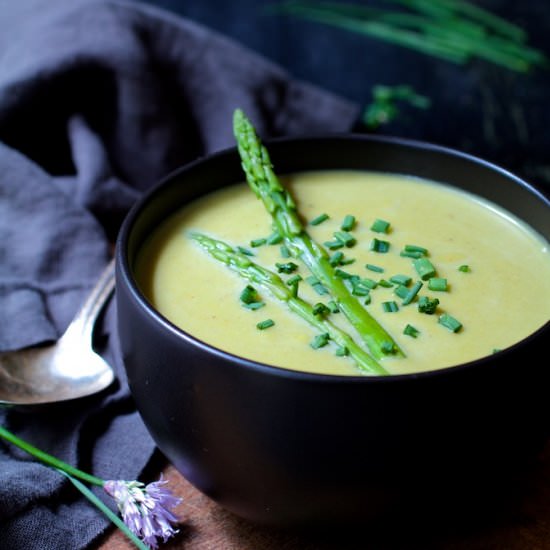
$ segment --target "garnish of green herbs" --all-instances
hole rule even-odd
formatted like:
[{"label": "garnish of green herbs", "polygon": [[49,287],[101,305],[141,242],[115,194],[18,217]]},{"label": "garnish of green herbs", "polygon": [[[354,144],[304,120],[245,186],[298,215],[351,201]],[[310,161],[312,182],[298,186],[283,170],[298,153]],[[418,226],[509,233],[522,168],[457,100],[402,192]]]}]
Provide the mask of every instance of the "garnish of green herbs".
[{"label": "garnish of green herbs", "polygon": [[412,287],[408,290],[407,294],[403,297],[403,301],[402,303],[403,305],[407,305],[411,303],[415,298],[417,294],[423,285],[424,284],[420,281],[416,281]]},{"label": "garnish of green herbs", "polygon": [[250,246],[254,248],[262,246],[266,244],[267,240],[266,238],[259,238],[250,241]]},{"label": "garnish of green herbs", "polygon": [[365,264],[366,269],[367,269],[374,272],[382,273],[384,272],[384,268],[381,267],[376,265],[367,263],[368,264]]},{"label": "garnish of green herbs", "polygon": [[310,221],[310,225],[316,226],[319,225],[325,221],[329,219],[329,218],[328,214],[324,213],[321,214]]},{"label": "garnish of green herbs", "polygon": [[413,326],[409,324],[407,324],[403,330],[403,334],[410,336],[416,339],[418,335],[420,331]]},{"label": "garnish of green herbs", "polygon": [[313,349],[318,349],[325,346],[329,343],[330,337],[331,336],[327,333],[321,333],[323,334],[316,335],[310,344]]},{"label": "garnish of green herbs", "polygon": [[445,278],[437,277],[433,277],[428,280],[428,288],[433,291],[447,291],[448,289],[447,279]]},{"label": "garnish of green herbs", "polygon": [[271,319],[269,318],[264,320],[257,323],[256,326],[258,330],[264,330],[269,328],[275,325],[275,322]]},{"label": "garnish of green herbs", "polygon": [[391,282],[398,285],[408,286],[410,283],[412,279],[411,277],[406,275],[401,274],[397,274],[395,275],[390,277],[389,280]]},{"label": "garnish of green herbs", "polygon": [[382,219],[376,219],[373,223],[370,228],[372,232],[373,231],[379,233],[389,233],[390,223]]},{"label": "garnish of green herbs", "polygon": [[256,289],[250,285],[247,285],[242,291],[240,295],[240,300],[242,303],[242,305],[248,309],[255,310],[259,309],[264,306],[265,306],[265,302],[262,301]]},{"label": "garnish of green herbs", "polygon": [[340,240],[337,239],[333,241],[326,241],[324,244],[325,247],[330,250],[337,250],[344,247],[344,242]]},{"label": "garnish of green herbs", "polygon": [[291,0],[271,6],[271,13],[285,14],[336,27],[410,49],[426,55],[457,64],[465,64],[477,58],[512,71],[527,72],[535,67],[548,67],[548,59],[543,53],[527,44],[527,35],[524,29],[467,0],[387,0],[388,7],[373,7],[333,1]]},{"label": "garnish of green herbs", "polygon": [[382,303],[382,308],[384,312],[396,312],[400,309],[395,301],[386,301]]},{"label": "garnish of green herbs", "polygon": [[421,296],[418,301],[418,311],[421,313],[430,314],[428,315],[434,314],[439,304],[439,299],[435,298],[430,298],[426,296]]},{"label": "garnish of green herbs", "polygon": [[413,266],[421,279],[425,281],[435,276],[436,274],[436,270],[432,263],[426,257],[422,257],[413,260]]},{"label": "garnish of green herbs", "polygon": [[398,117],[400,113],[398,103],[406,103],[414,107],[424,109],[429,108],[431,102],[427,97],[416,93],[412,87],[408,85],[398,85],[393,87],[382,85],[375,85],[372,89],[372,101],[366,107],[362,116],[362,120],[366,127],[371,130],[377,130],[381,125],[390,123]]},{"label": "garnish of green herbs", "polygon": [[266,244],[270,245],[274,245],[281,244],[283,240],[282,236],[277,232],[273,232],[266,240]]},{"label": "garnish of green herbs", "polygon": [[462,325],[457,319],[446,313],[443,313],[438,319],[439,324],[440,324],[447,328],[453,332],[458,332],[462,327]]},{"label": "garnish of green herbs", "polygon": [[298,265],[293,262],[280,263],[278,262],[275,264],[279,273],[281,273],[290,274],[294,272],[298,269]]},{"label": "garnish of green herbs", "polygon": [[[297,285],[300,279],[296,279],[295,285],[290,285],[284,282],[278,274],[254,262],[248,257],[226,243],[199,233],[193,233],[189,236],[211,256],[222,263],[245,279],[270,293],[276,299],[287,304],[288,308],[307,322],[322,334],[328,334],[331,340],[338,346],[347,348],[350,356],[354,361],[359,369],[369,373],[381,375],[389,373],[382,366],[361,347],[356,343],[350,335],[332,323],[327,315],[316,314],[312,305],[303,300],[293,293],[293,287]],[[336,304],[340,309],[342,304]]]},{"label": "garnish of green herbs", "polygon": [[249,256],[253,256],[254,254],[253,252],[244,247],[240,246],[238,246],[239,251],[244,254]]},{"label": "garnish of green herbs", "polygon": [[464,264],[458,267],[458,271],[466,273],[471,271],[471,269],[468,265]]},{"label": "garnish of green herbs", "polygon": [[386,253],[389,251],[390,247],[390,243],[387,241],[374,238],[371,242],[369,246],[369,249],[374,252],[381,253]]},{"label": "garnish of green herbs", "polygon": [[[149,550],[149,548],[157,548],[157,540],[161,539],[165,542],[179,531],[172,526],[179,521],[172,511],[182,500],[163,487],[166,483],[163,479],[146,485],[138,481],[104,480],[76,468],[28,443],[0,425],[0,438],[14,445],[66,477],[76,489],[103,513],[141,550]],[[85,484],[102,487],[114,500],[122,517],[122,520],[95,495]]]},{"label": "garnish of green herbs", "polygon": [[424,247],[418,245],[410,244],[406,244],[404,247],[404,251],[410,253],[416,253],[420,255],[421,256],[426,256],[428,255],[428,251],[429,250]]},{"label": "garnish of green herbs", "polygon": [[345,247],[353,247],[356,243],[357,242],[355,238],[352,234],[347,231],[338,231],[334,233],[334,235],[335,239],[343,243]]},{"label": "garnish of green herbs", "polygon": [[261,143],[252,124],[241,110],[234,111],[233,128],[243,169],[245,173],[247,182],[258,198],[262,200],[265,208],[270,215],[275,231],[281,235],[292,257],[301,261],[328,291],[344,315],[356,330],[375,359],[381,359],[387,355],[387,347],[382,344],[389,341],[393,343],[392,353],[402,356],[404,355],[391,336],[366,310],[358,300],[353,296],[343,280],[334,275],[334,268],[331,264],[329,255],[325,248],[311,238],[304,226],[297,211],[295,202],[288,191],[283,186],[273,170],[268,151]]},{"label": "garnish of green herbs", "polygon": [[354,228],[356,223],[356,219],[355,216],[351,215],[346,215],[341,225],[341,229],[344,231],[350,231]]}]

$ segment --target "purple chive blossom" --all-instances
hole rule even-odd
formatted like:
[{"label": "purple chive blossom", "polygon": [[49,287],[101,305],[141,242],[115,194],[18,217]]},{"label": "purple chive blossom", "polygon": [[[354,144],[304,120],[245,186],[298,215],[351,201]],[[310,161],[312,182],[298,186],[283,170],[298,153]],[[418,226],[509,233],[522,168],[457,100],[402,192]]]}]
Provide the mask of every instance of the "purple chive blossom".
[{"label": "purple chive blossom", "polygon": [[146,486],[138,481],[120,481],[110,480],[105,482],[104,489],[116,502],[124,522],[132,532],[151,548],[157,548],[157,538],[162,538],[164,542],[179,531],[170,524],[178,522],[178,517],[173,514],[171,510],[179,504],[182,499],[174,496],[169,490],[162,486],[167,483],[161,476],[159,481],[151,483]]}]

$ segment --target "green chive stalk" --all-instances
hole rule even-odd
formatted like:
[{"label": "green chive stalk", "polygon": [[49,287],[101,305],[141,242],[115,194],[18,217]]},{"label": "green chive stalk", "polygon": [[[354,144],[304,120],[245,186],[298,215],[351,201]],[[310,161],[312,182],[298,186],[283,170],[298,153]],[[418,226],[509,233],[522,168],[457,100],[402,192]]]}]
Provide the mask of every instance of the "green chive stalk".
[{"label": "green chive stalk", "polygon": [[0,426],[0,439],[3,439],[16,446],[66,477],[75,487],[84,496],[102,512],[133,542],[135,546],[141,550],[148,550],[149,547],[144,544],[128,527],[128,526],[85,486],[78,480],[81,480],[95,486],[104,487],[105,481],[102,479],[82,471],[55,457],[41,450],[29,443],[19,438],[1,425]]},{"label": "green chive stalk", "polygon": [[388,348],[393,354],[403,356],[403,352],[387,331],[375,320],[352,294],[342,279],[336,276],[327,251],[310,237],[300,219],[294,201],[289,193],[283,186],[273,170],[268,151],[261,143],[253,126],[241,110],[237,109],[234,114],[233,127],[244,172],[249,185],[256,195],[260,199],[271,216],[275,230],[280,234],[292,257],[301,260],[309,270],[330,293],[343,313],[365,342],[372,356],[378,360],[388,355]]},{"label": "green chive stalk", "polygon": [[384,375],[389,374],[379,363],[357,344],[349,334],[342,330],[325,317],[314,313],[314,308],[308,303],[294,294],[287,284],[275,273],[252,261],[250,257],[233,248],[229,244],[200,233],[192,233],[190,237],[215,259],[223,263],[242,277],[258,285],[269,292],[276,299],[287,304],[290,310],[298,315],[315,328],[324,333],[328,333],[331,340],[339,346],[348,350],[350,356],[355,362],[358,368],[371,374]]},{"label": "green chive stalk", "polygon": [[292,0],[274,5],[269,11],[273,13],[283,13],[337,27],[353,32],[369,36],[455,63],[463,64],[476,57],[517,72],[526,72],[535,66],[548,67],[548,60],[544,53],[527,45],[527,33],[520,27],[470,2],[462,0],[388,0],[388,4],[396,4],[403,7],[406,11],[327,1]]}]

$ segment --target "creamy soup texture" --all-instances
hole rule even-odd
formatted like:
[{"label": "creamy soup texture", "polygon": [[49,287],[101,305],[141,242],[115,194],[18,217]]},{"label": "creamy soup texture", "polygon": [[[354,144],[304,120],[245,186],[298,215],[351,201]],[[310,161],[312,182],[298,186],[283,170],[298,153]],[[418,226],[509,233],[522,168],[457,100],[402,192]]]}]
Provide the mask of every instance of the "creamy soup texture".
[{"label": "creamy soup texture", "polygon": [[[443,368],[479,358],[514,344],[545,324],[550,319],[550,250],[547,241],[513,216],[490,203],[455,188],[420,179],[398,175],[365,172],[331,171],[298,174],[283,178],[305,221],[326,212],[331,218],[316,226],[307,225],[308,232],[319,242],[331,241],[346,215],[353,214],[358,221],[352,232],[358,243],[342,250],[347,258],[356,258],[354,263],[343,267],[346,271],[378,281],[400,273],[419,280],[410,258],[399,256],[405,245],[414,244],[427,248],[438,277],[447,278],[449,290],[442,292],[428,290],[426,283],[418,294],[441,300],[436,315],[419,314],[416,302],[404,307],[392,288],[378,287],[371,291],[371,303],[365,306],[393,337],[406,354],[406,358],[387,357],[382,364],[392,375]],[[270,217],[246,184],[238,184],[201,197],[166,220],[145,243],[137,258],[136,269],[139,286],[152,305],[178,327],[211,345],[240,356],[284,368],[328,374],[353,375],[360,374],[350,357],[336,357],[333,344],[316,350],[309,346],[317,331],[259,288],[265,307],[252,312],[241,305],[238,297],[248,282],[211,257],[188,236],[194,230],[254,251],[253,260],[276,271],[275,263],[283,261],[279,244],[250,248],[250,240],[271,234]],[[436,321],[444,311],[461,321],[463,328],[455,334]],[[300,283],[300,296],[314,303],[328,299],[315,293],[307,283]],[[370,228],[377,217],[391,222],[388,234],[374,233]],[[387,240],[391,246],[386,253],[373,252],[369,246],[373,238]],[[384,312],[381,302],[394,300],[400,306],[397,312]],[[255,327],[259,321],[269,318],[276,324],[262,332]],[[407,323],[419,330],[416,339],[402,333]],[[330,316],[335,323],[347,327],[339,312]],[[366,263],[384,268],[382,274],[365,269]],[[298,271],[304,278],[309,274],[302,265]],[[469,265],[470,272],[459,271],[461,265]]]}]

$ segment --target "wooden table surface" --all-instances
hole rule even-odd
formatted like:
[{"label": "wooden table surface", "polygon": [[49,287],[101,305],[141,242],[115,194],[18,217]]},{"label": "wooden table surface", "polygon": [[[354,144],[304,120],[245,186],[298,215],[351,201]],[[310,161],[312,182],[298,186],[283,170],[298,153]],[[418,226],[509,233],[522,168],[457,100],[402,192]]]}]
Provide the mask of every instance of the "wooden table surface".
[{"label": "wooden table surface", "polygon": [[[487,510],[487,514],[472,521],[461,517],[451,518],[445,525],[437,524],[425,530],[412,528],[397,524],[381,533],[374,533],[368,529],[360,530],[360,540],[357,533],[352,535],[341,530],[303,534],[270,529],[253,525],[227,512],[196,489],[188,482],[170,465],[164,465],[163,472],[172,490],[184,499],[177,511],[182,518],[179,532],[169,543],[159,545],[161,549],[172,550],[347,550],[355,549],[374,550],[410,550],[415,549],[430,550],[550,550],[550,441],[534,464],[524,484],[520,495],[510,495],[509,501],[497,512]],[[99,544],[95,550],[129,550],[135,547],[114,527]]]}]

